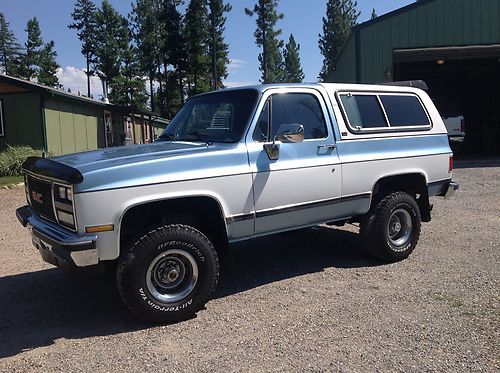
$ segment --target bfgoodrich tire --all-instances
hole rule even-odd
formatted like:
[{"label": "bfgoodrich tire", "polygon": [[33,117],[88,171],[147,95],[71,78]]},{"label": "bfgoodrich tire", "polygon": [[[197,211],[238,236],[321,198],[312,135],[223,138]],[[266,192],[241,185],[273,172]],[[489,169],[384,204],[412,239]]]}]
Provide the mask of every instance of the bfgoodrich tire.
[{"label": "bfgoodrich tire", "polygon": [[419,208],[415,199],[409,194],[402,192],[397,192],[389,195],[383,199],[362,219],[361,226],[361,234],[364,238],[366,250],[373,255],[385,261],[393,262],[407,258],[416,247],[420,235],[421,225],[421,218]]},{"label": "bfgoodrich tire", "polygon": [[148,321],[164,323],[184,320],[192,316],[203,307],[215,290],[218,282],[219,272],[219,266],[217,254],[212,244],[207,237],[193,227],[181,225],[160,226],[144,235],[132,246],[127,254],[120,260],[117,270],[117,285],[122,298],[129,309],[136,315]]}]

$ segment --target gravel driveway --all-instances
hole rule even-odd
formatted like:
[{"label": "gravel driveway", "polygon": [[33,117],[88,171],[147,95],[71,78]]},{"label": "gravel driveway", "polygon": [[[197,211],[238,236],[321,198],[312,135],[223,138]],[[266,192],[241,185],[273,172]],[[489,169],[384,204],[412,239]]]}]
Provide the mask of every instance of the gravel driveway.
[{"label": "gravel driveway", "polygon": [[136,321],[122,305],[111,276],[85,277],[69,277],[42,261],[30,242],[29,233],[15,220],[14,209],[24,203],[24,189],[0,190],[0,371],[267,371],[413,371],[492,372],[500,369],[500,161],[486,163],[467,162],[454,171],[454,179],[460,183],[460,191],[452,200],[434,199],[433,221],[423,225],[422,236],[416,251],[405,261],[388,265],[369,258],[361,250],[356,227],[334,228],[321,227],[283,234],[238,245],[234,249],[234,269],[225,273],[216,296],[196,318],[175,325],[153,326]]}]

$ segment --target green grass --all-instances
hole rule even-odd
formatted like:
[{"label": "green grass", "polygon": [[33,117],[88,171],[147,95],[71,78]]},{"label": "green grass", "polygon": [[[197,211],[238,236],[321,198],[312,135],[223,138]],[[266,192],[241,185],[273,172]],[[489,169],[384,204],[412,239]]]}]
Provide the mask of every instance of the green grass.
[{"label": "green grass", "polygon": [[24,179],[20,176],[3,176],[1,177],[0,178],[0,187],[2,187],[8,185],[16,184],[22,181]]}]

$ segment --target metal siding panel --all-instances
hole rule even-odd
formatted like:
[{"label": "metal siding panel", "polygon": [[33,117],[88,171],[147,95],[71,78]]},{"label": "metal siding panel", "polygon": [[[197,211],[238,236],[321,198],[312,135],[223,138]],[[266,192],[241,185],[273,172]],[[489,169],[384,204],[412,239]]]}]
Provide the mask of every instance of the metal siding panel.
[{"label": "metal siding panel", "polygon": [[490,19],[490,6],[491,2],[488,0],[480,0],[480,26],[481,30],[480,35],[480,44],[486,44],[491,41],[490,34],[490,29],[489,25]]},{"label": "metal siding panel", "polygon": [[427,24],[426,26],[427,20],[427,7],[422,6],[422,7],[417,8],[418,28],[418,45],[423,46],[427,45]]},{"label": "metal siding panel", "polygon": [[98,149],[98,111],[89,109],[86,109],[85,118],[85,123],[87,142],[88,149]]},{"label": "metal siding panel", "polygon": [[87,136],[85,116],[85,112],[83,108],[74,105],[73,108],[74,125],[75,135],[75,151],[79,152],[80,151],[88,150]]},{"label": "metal siding panel", "polygon": [[349,39],[344,49],[341,57],[337,62],[336,70],[331,74],[330,81],[333,82],[355,82],[356,79],[355,74],[355,47],[354,34]]},{"label": "metal siding panel", "polygon": [[62,153],[65,154],[76,152],[74,120],[72,109],[71,105],[64,102],[60,102],[59,105],[60,127]]},{"label": "metal siding panel", "polygon": [[436,44],[437,39],[436,34],[437,27],[436,6],[435,2],[431,2],[431,3],[425,5],[426,11],[426,16],[428,20],[427,23],[427,45],[430,46],[435,46]]},{"label": "metal siding panel", "polygon": [[62,154],[61,134],[60,123],[59,110],[59,106],[57,102],[51,100],[45,102],[45,119],[47,142],[47,148],[50,153],[55,155]]}]

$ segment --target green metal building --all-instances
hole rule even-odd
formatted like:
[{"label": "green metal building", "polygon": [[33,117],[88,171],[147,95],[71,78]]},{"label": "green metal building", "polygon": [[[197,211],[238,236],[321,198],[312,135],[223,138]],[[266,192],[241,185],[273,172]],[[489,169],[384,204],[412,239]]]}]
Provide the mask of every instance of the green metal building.
[{"label": "green metal building", "polygon": [[169,122],[149,112],[111,104],[76,95],[60,90],[4,75],[0,75],[0,151],[8,145],[27,145],[37,149],[44,149],[54,155],[64,154],[113,146],[152,142]]},{"label": "green metal building", "polygon": [[379,83],[402,80],[423,79],[429,87],[429,93],[437,102],[452,101],[458,105],[465,118],[466,126],[466,143],[470,150],[479,150],[491,153],[500,153],[500,114],[498,110],[500,103],[499,91],[500,83],[500,0],[422,0],[354,27],[350,36],[344,45],[336,62],[336,68],[330,75],[327,81],[334,82],[367,83]]}]

